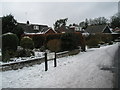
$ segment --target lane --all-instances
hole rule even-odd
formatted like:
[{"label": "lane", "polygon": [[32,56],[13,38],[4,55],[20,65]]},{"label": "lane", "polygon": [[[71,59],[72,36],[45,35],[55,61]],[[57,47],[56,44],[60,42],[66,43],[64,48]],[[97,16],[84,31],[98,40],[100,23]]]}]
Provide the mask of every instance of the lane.
[{"label": "lane", "polygon": [[115,54],[114,59],[115,63],[114,61],[115,73],[115,80],[114,87],[116,88],[120,88],[120,41],[118,44],[118,48]]},{"label": "lane", "polygon": [[[44,64],[38,65],[36,65],[32,67],[24,68],[20,70],[16,70],[8,71],[2,73],[3,77],[2,80],[2,87],[7,88],[22,88],[20,87],[27,88],[112,88],[113,86],[113,74],[111,71],[107,70],[101,70],[101,67],[108,67],[112,66],[112,61],[114,57],[114,55],[117,49],[118,48],[116,44],[110,46],[104,47],[97,49],[91,49],[86,51],[88,52],[80,53],[77,55],[61,58],[57,60],[58,64],[59,65],[55,68],[53,67],[49,67],[49,69],[46,73],[43,69],[44,68]],[[51,61],[50,60],[49,65],[53,66],[53,62]]]}]

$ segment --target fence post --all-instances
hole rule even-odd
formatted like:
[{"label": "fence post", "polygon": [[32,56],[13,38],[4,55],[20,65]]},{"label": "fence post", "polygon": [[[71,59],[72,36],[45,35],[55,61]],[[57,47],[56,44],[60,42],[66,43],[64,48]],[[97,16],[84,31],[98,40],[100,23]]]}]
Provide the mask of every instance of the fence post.
[{"label": "fence post", "polygon": [[57,65],[56,58],[56,51],[55,54],[54,63],[54,67],[58,66]]},{"label": "fence post", "polygon": [[47,58],[47,53],[45,51],[45,71],[49,70],[48,69]]}]

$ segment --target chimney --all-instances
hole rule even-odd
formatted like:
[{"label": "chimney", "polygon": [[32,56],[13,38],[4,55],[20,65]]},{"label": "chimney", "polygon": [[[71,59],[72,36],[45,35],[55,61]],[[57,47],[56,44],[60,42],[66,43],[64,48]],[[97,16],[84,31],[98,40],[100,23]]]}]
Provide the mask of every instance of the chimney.
[{"label": "chimney", "polygon": [[27,25],[29,25],[29,21],[27,21]]}]

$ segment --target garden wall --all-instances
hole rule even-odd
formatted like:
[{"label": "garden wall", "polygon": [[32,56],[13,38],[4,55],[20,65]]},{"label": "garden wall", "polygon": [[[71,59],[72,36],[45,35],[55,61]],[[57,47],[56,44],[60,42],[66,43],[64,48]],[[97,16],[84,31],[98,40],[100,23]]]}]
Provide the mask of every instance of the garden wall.
[{"label": "garden wall", "polygon": [[[26,67],[34,65],[43,63],[45,60],[44,56],[43,58],[32,59],[30,60],[18,62],[6,64],[4,64],[0,66],[0,70],[5,71],[12,70],[23,69],[21,68]],[[57,58],[66,57],[66,56],[78,54],[78,53],[81,51],[77,49],[72,51],[68,51],[57,53],[56,57],[57,55]]]}]

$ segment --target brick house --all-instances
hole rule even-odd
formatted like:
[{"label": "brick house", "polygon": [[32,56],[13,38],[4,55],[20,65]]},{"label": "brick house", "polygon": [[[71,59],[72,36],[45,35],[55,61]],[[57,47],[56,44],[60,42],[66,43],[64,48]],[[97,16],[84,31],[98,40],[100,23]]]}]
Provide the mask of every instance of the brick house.
[{"label": "brick house", "polygon": [[58,33],[52,29],[53,28],[46,26],[48,25],[44,25],[34,24],[30,24],[28,20],[27,23],[18,23],[18,26],[22,27],[24,31],[24,34],[28,34],[26,35],[31,34],[48,34],[51,33],[49,34],[53,33],[51,34]]}]

